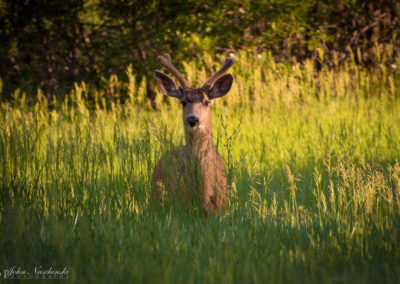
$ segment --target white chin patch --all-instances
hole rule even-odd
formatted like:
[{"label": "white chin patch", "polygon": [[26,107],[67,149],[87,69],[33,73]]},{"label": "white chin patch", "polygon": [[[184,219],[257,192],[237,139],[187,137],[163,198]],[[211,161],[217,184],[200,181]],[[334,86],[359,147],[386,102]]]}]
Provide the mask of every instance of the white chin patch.
[{"label": "white chin patch", "polygon": [[193,134],[198,133],[207,133],[209,132],[207,127],[203,125],[197,125],[194,127],[188,127],[188,129],[189,133]]},{"label": "white chin patch", "polygon": [[207,130],[207,128],[203,125],[198,125],[198,129],[202,132],[206,132]]}]

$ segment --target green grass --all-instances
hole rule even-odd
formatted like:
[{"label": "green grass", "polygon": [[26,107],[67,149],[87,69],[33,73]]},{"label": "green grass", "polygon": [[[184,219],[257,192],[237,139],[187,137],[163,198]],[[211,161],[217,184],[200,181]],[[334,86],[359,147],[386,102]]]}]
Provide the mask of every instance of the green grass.
[{"label": "green grass", "polygon": [[[131,70],[127,71],[127,83],[118,82],[115,77],[110,79],[110,88],[95,91],[97,100],[89,104],[84,95],[89,87],[82,83],[71,93],[69,101],[60,102],[41,99],[33,106],[25,104],[24,95],[16,92],[13,104],[2,103],[0,109],[0,271],[16,266],[31,271],[37,266],[69,269],[69,282],[140,282],[203,283],[302,282],[306,283],[355,282],[400,282],[400,266],[400,72],[379,66],[372,70],[360,69],[352,63],[340,68],[315,72],[308,61],[304,66],[277,64],[266,55],[256,58],[241,53],[231,73],[236,77],[231,92],[214,104],[213,131],[215,142],[228,170],[230,202],[221,216],[205,218],[195,212],[183,212],[173,207],[158,213],[149,207],[150,178],[155,162],[168,149],[183,142],[183,133],[179,103],[156,94],[157,110],[152,110],[145,96],[145,82],[137,84]],[[185,71],[190,81],[199,85],[211,70],[199,68],[219,61],[205,55],[204,62],[185,64]]]}]

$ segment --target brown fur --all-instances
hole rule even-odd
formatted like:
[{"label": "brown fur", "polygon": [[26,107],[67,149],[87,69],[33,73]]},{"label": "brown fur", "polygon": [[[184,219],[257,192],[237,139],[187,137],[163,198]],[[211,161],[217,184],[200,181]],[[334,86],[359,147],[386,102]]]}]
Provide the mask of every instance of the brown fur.
[{"label": "brown fur", "polygon": [[[212,142],[211,127],[211,111],[210,107],[214,98],[224,96],[229,90],[233,80],[231,75],[222,76],[227,69],[227,64],[233,65],[233,59],[229,59],[222,69],[207,81],[207,88],[194,89],[190,88],[178,89],[172,79],[159,71],[155,72],[157,83],[164,94],[177,98],[181,101],[183,108],[183,117],[186,141],[186,145],[175,147],[164,155],[158,162],[154,170],[152,178],[152,202],[163,204],[166,200],[175,200],[189,209],[193,201],[198,200],[207,214],[219,214],[226,205],[227,199],[227,178],[223,161]],[[180,82],[187,83],[181,74],[172,66],[169,56],[159,57],[159,62],[174,74],[180,78]],[[199,120],[195,126],[191,126],[187,123],[188,117],[195,117]],[[211,81],[215,83],[213,88],[208,87]]]},{"label": "brown fur", "polygon": [[171,198],[180,202],[187,210],[195,200],[199,200],[207,214],[219,214],[226,205],[227,197],[227,183],[225,170],[222,159],[215,150],[211,150],[207,155],[199,159],[190,147],[185,145],[176,147],[164,155],[157,164],[154,170],[152,178],[152,200],[156,202],[163,202],[167,198]]}]

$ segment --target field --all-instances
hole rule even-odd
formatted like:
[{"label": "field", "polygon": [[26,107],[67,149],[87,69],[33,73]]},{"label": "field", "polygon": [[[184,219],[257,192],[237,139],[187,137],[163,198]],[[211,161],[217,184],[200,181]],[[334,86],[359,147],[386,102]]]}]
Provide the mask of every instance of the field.
[{"label": "field", "polygon": [[[84,83],[79,83],[65,101],[40,99],[33,105],[27,102],[24,95],[16,91],[12,103],[1,103],[0,111],[0,272],[14,266],[30,271],[37,267],[60,269],[67,268],[69,282],[172,283],[278,283],[294,282],[315,283],[348,282],[353,283],[400,282],[400,58],[390,66],[382,64],[369,69],[358,67],[353,63],[331,69],[314,70],[310,61],[303,65],[275,63],[267,53],[257,57],[241,52],[231,72],[235,78],[231,92],[213,105],[213,137],[228,170],[230,203],[220,216],[206,218],[194,208],[191,213],[172,207],[160,212],[149,207],[150,179],[153,167],[161,154],[173,146],[183,143],[183,129],[179,103],[158,93],[153,108],[146,96],[144,81],[137,83],[131,68],[127,69],[126,82],[113,76],[104,90],[96,90],[96,100],[87,101],[86,96],[92,90]],[[194,86],[200,85],[210,72],[219,67],[223,59],[204,55],[202,62],[188,62],[184,67],[185,73]]]}]

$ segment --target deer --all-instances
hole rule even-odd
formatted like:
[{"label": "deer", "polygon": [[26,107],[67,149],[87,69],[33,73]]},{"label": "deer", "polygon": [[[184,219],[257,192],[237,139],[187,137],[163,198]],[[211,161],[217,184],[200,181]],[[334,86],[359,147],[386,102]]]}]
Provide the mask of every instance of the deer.
[{"label": "deer", "polygon": [[179,100],[182,106],[182,114],[186,145],[174,147],[162,156],[155,166],[151,180],[151,199],[156,204],[162,204],[167,200],[177,200],[179,204],[183,204],[186,209],[190,209],[192,203],[197,201],[202,211],[207,215],[219,215],[226,206],[227,200],[227,176],[223,161],[212,141],[211,122],[211,107],[215,99],[225,96],[231,88],[233,81],[233,75],[224,73],[234,64],[234,59],[230,57],[226,59],[225,64],[215,74],[208,78],[201,88],[191,88],[188,82],[172,63],[170,55],[157,56],[157,61],[179,81],[179,87],[171,77],[157,70],[154,73],[157,85],[162,94]]}]

